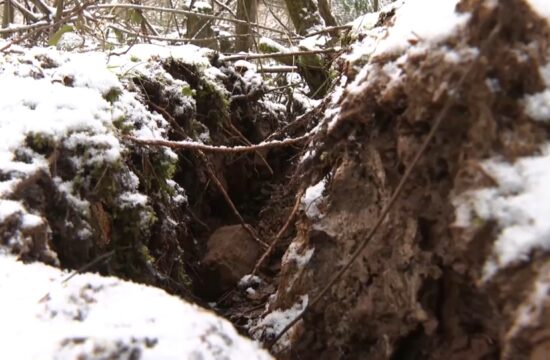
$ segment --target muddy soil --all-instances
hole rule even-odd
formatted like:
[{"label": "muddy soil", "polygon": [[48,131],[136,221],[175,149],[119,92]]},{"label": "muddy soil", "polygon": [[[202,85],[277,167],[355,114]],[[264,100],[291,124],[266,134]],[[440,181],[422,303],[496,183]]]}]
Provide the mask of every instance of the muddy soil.
[{"label": "muddy soil", "polygon": [[[541,92],[546,86],[538,68],[549,61],[549,25],[522,1],[509,0],[495,4],[481,1],[462,1],[461,11],[473,11],[466,28],[445,42],[421,51],[408,52],[406,59],[388,54],[369,60],[369,73],[361,79],[348,79],[351,85],[339,100],[340,114],[328,120],[307,149],[312,155],[298,167],[303,186],[312,186],[322,181],[324,186],[318,214],[311,216],[301,213],[296,224],[297,234],[293,241],[302,256],[309,249],[315,249],[311,260],[303,267],[295,261],[283,262],[275,295],[269,304],[269,311],[290,309],[306,294],[312,299],[362,242],[375,223],[440,114],[445,110],[445,118],[408,179],[384,221],[357,260],[321,300],[309,307],[303,318],[275,348],[279,358],[308,359],[540,359],[548,357],[548,294],[537,306],[532,301],[540,281],[547,282],[550,257],[547,252],[537,250],[525,261],[515,264],[485,282],[482,278],[483,264],[489,259],[498,232],[494,223],[486,222],[465,228],[456,226],[452,197],[465,191],[497,185],[480,165],[482,160],[497,155],[508,161],[535,154],[549,137],[548,127],[529,118],[525,113],[522,101],[523,95]],[[393,81],[383,69],[395,65],[403,72],[399,81]],[[266,326],[261,335],[267,342],[277,334],[278,328]],[[448,57],[449,48],[461,55],[457,62]],[[530,314],[526,322],[521,322],[526,311]]]}]

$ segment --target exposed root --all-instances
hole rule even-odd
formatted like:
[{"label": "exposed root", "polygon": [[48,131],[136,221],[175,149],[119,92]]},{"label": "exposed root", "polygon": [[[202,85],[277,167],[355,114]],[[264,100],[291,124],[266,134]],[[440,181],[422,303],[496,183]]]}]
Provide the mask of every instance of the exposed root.
[{"label": "exposed root", "polygon": [[257,262],[252,272],[252,275],[256,275],[258,271],[265,261],[271,254],[275,247],[294,219],[299,207],[303,193],[303,190],[300,190],[296,196],[296,200],[291,212],[288,217],[286,222],[277,234],[267,249]]},{"label": "exposed root", "polygon": [[235,146],[231,147],[206,145],[198,142],[188,141],[172,141],[157,139],[144,139],[131,136],[124,136],[124,138],[139,144],[154,146],[161,146],[176,149],[183,149],[198,150],[215,153],[247,153],[254,152],[261,150],[271,149],[280,147],[296,145],[301,143],[309,138],[311,134],[307,134],[296,138],[291,138],[283,140],[273,140],[269,142],[246,146]]}]

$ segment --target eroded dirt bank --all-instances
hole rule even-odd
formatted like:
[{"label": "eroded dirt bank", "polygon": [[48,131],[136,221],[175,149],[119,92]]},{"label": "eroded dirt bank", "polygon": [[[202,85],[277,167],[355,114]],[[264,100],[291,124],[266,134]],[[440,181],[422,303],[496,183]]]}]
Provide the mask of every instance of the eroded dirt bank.
[{"label": "eroded dirt bank", "polygon": [[[443,114],[442,121],[382,224],[351,267],[320,301],[310,306],[304,317],[277,346],[281,358],[360,359],[544,359],[548,353],[548,253],[543,250],[549,234],[543,233],[540,247],[535,246],[521,256],[504,264],[497,240],[503,236],[502,224],[495,218],[484,216],[479,207],[467,205],[476,190],[503,187],[503,181],[484,160],[492,158],[511,165],[524,157],[545,155],[549,133],[547,124],[529,110],[528,95],[544,92],[549,85],[542,68],[549,60],[549,23],[522,1],[461,1],[457,11],[471,13],[466,25],[444,41],[434,44],[421,38],[411,39],[408,50],[372,55],[356,77],[350,70],[347,87],[335,106],[341,107],[334,116],[328,116],[308,150],[309,155],[300,167],[303,184],[317,187],[317,200],[309,216],[302,214],[297,224],[298,232],[292,243],[302,256],[309,250],[314,252],[306,265],[291,259],[283,263],[277,292],[270,309],[290,309],[307,295],[312,299],[361,244],[377,220],[438,118]],[[263,337],[275,336],[280,327],[264,322]],[[524,214],[510,213],[512,223]]]}]

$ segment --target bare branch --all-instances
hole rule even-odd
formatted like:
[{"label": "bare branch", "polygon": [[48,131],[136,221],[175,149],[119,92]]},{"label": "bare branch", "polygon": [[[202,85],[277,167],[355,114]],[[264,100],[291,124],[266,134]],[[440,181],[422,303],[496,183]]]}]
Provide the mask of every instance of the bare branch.
[{"label": "bare branch", "polygon": [[[245,21],[242,21],[231,18],[223,17],[195,12],[184,10],[161,7],[150,6],[130,4],[99,4],[89,7],[92,9],[115,9],[119,8],[128,9],[135,9],[155,11],[172,13],[177,14],[189,16],[194,16],[201,17],[209,19],[225,21],[247,25],[249,24]],[[257,28],[271,31],[284,34],[283,31],[278,30],[260,25],[256,23],[250,23],[250,25]]]},{"label": "bare branch", "polygon": [[304,35],[304,37],[309,37],[326,33],[331,33],[335,31],[342,30],[350,30],[352,29],[352,25],[342,25],[338,26],[333,26],[322,29],[318,31]]},{"label": "bare branch", "polygon": [[331,53],[335,53],[341,51],[341,49],[333,48],[327,48],[329,49],[310,50],[306,51],[286,52],[275,53],[263,54],[239,54],[224,56],[220,59],[227,61],[247,60],[258,59],[285,57],[297,56],[306,55],[320,54]]},{"label": "bare branch", "polygon": [[265,66],[262,68],[257,70],[258,73],[286,73],[297,72],[299,67],[295,66],[275,66],[265,67]]},{"label": "bare branch", "polygon": [[214,146],[192,141],[172,141],[160,139],[146,139],[129,136],[124,136],[125,138],[138,144],[154,146],[162,146],[177,149],[199,150],[207,152],[218,153],[244,153],[255,152],[259,150],[269,149],[287,146],[296,145],[309,138],[310,134],[308,134],[295,138],[290,138],[282,140],[271,140],[273,141],[247,146],[236,146],[232,147],[222,146]]},{"label": "bare branch", "polygon": [[25,7],[25,6],[14,0],[10,1],[14,7],[18,9],[27,20],[32,21],[38,21],[39,19],[39,15],[32,12]]},{"label": "bare branch", "polygon": [[183,42],[194,43],[200,41],[205,41],[222,39],[227,38],[234,38],[239,36],[237,35],[227,35],[210,38],[194,39],[196,38],[174,38],[159,36],[149,35],[138,32],[132,31],[124,28],[118,25],[113,24],[109,24],[108,27],[125,33],[130,35],[147,38],[147,39],[154,40],[170,42]]},{"label": "bare branch", "polygon": [[2,29],[0,29],[0,34],[10,34],[28,31],[29,30],[40,28],[47,28],[51,26],[51,24],[50,24],[44,20],[40,21],[32,24],[26,25],[15,26]]},{"label": "bare branch", "polygon": [[290,225],[296,214],[299,208],[299,207],[303,193],[303,190],[300,190],[296,196],[296,198],[294,206],[284,225],[277,234],[267,249],[257,262],[252,272],[252,275],[256,275],[259,269],[265,261],[270,255],[275,247],[286,231]]}]

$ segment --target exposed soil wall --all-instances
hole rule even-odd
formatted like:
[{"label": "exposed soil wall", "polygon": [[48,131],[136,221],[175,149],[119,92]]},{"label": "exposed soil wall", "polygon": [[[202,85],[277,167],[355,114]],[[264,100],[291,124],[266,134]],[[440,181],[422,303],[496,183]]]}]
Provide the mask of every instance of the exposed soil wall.
[{"label": "exposed soil wall", "polygon": [[[450,109],[381,226],[358,259],[323,299],[309,308],[303,319],[291,329],[285,346],[278,346],[281,358],[312,359],[491,359],[542,359],[547,348],[548,293],[542,302],[533,302],[533,293],[544,291],[538,282],[547,278],[548,254],[541,250],[529,254],[530,261],[518,262],[488,280],[483,279],[483,267],[491,254],[498,233],[496,224],[490,221],[464,227],[456,225],[454,197],[469,190],[495,186],[495,180],[482,169],[481,161],[495,155],[512,162],[520,157],[536,154],[549,135],[547,126],[525,115],[523,96],[543,91],[546,86],[539,70],[540,66],[548,62],[550,33],[547,21],[533,12],[525,2],[509,0],[496,4],[480,1],[462,1],[460,10],[473,12],[467,26],[454,36],[439,44],[414,47],[404,53],[382,55],[370,59],[360,76],[350,80],[337,105],[342,107],[337,116],[328,119],[308,150],[311,155],[301,166],[303,182],[309,186],[325,181],[318,214],[301,217],[294,243],[300,250],[315,249],[312,258],[305,266],[298,266],[296,261],[283,262],[279,284],[271,309],[290,309],[305,293],[311,299],[349,258],[371,229],[443,108]],[[393,79],[387,68],[396,68],[402,75]],[[267,327],[263,333],[267,339],[277,332]],[[531,317],[524,326],[520,318]]]}]

